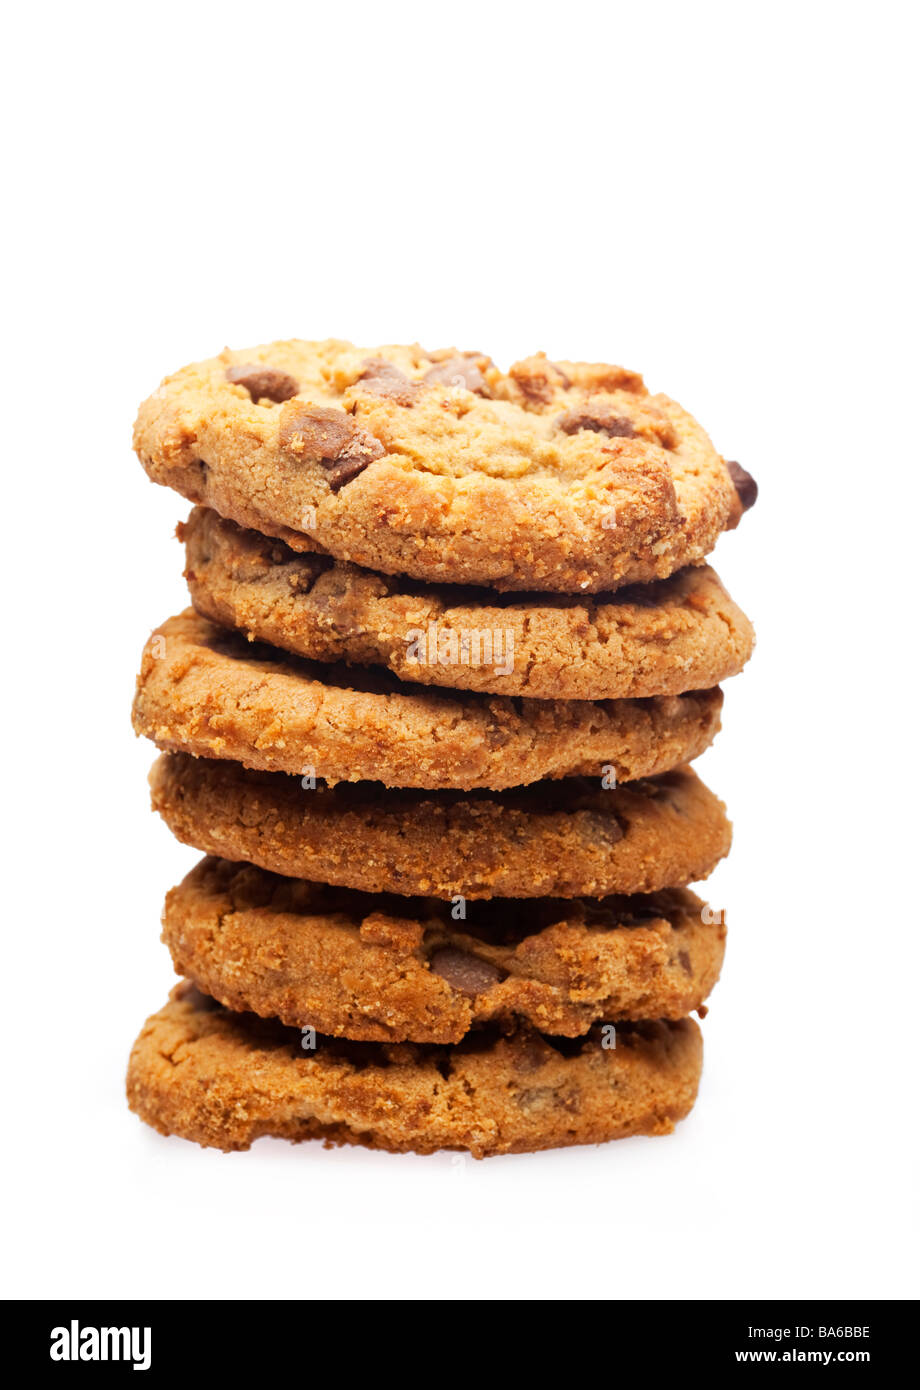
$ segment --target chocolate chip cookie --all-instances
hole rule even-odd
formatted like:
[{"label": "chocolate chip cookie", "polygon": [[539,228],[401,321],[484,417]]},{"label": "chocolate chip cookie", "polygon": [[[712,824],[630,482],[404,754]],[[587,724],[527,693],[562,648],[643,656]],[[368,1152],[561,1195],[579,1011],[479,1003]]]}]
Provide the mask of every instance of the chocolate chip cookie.
[{"label": "chocolate chip cookie", "polygon": [[675,694],[707,688],[738,672],[752,652],[754,629],[709,567],[689,567],[665,580],[618,591],[614,597],[502,596],[471,588],[434,586],[378,574],[324,555],[298,554],[282,542],[224,520],[211,509],[196,508],[179,532],[186,545],[186,574],[195,608],[206,617],[282,649],[319,660],[385,665],[404,681],[512,696],[589,700]]},{"label": "chocolate chip cookie", "polygon": [[485,584],[501,589],[597,592],[660,578],[705,558],[722,530],[735,525],[754,495],[753,481],[735,464],[733,473],[693,417],[664,395],[649,395],[639,375],[619,367],[530,357],[503,373],[484,354],[408,347],[359,348],[342,341],[291,341],[221,354],[170,375],[142,406],[135,427],[135,448],[149,477],[243,525],[280,538],[295,550],[319,550],[377,571],[439,582]]},{"label": "chocolate chip cookie", "polygon": [[355,669],[309,662],[252,644],[189,610],[155,630],[144,650],[133,709],[134,730],[153,739],[161,749],[235,761],[257,770],[286,772],[327,782],[379,780],[389,786],[453,789],[504,788],[551,778],[585,775],[625,781],[666,771],[692,760],[708,746],[718,730],[722,696],[719,688],[676,696],[596,702],[522,699],[428,690],[408,691],[383,668]]},{"label": "chocolate chip cookie", "polygon": [[387,789],[375,783],[304,786],[301,777],[247,770],[237,763],[176,753],[162,755],[150,772],[152,803],[178,839],[214,856],[252,863],[277,873],[367,891],[451,898],[604,896],[613,893],[645,893],[705,879],[730,848],[731,830],[723,805],[688,768],[604,790],[600,780],[572,778],[499,792],[418,791]]},{"label": "chocolate chip cookie", "polygon": [[681,888],[656,894],[592,899],[506,899],[464,903],[363,893],[275,875],[253,867],[206,857],[166,898],[162,932],[177,971],[228,1007],[354,1040],[456,1043],[480,1023],[525,1018],[542,1032],[568,1036],[582,1035],[598,1020],[676,1019],[701,1006],[718,979],[724,953],[725,928],[694,894]]},{"label": "chocolate chip cookie", "polygon": [[460,1149],[478,1157],[597,1142],[639,1134],[666,1134],[693,1108],[700,1074],[703,1043],[693,1020],[601,1026],[576,1042],[544,1037],[522,1023],[507,1037],[492,1029],[477,1031],[453,1048],[408,1044],[365,1044],[315,1038],[315,1049],[304,1050],[302,1033],[247,1015],[232,1014],[184,983],[176,987],[168,1004],[146,1023],[132,1051],[126,1080],[130,1108],[155,1129],[224,1150],[244,1149],[261,1136],[272,1135],[294,1141],[316,1138],[397,1152]]}]

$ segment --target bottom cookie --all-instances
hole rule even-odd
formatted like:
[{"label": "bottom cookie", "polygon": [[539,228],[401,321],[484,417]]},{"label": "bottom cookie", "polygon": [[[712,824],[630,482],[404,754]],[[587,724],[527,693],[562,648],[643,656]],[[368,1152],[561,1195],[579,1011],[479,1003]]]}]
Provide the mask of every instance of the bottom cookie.
[{"label": "bottom cookie", "polygon": [[131,1053],[126,1086],[130,1108],[155,1129],[227,1151],[244,1149],[261,1136],[358,1144],[394,1152],[432,1153],[441,1149],[467,1150],[476,1158],[670,1132],[695,1101],[702,1061],[702,1035],[693,1020],[598,1026],[579,1040],[548,1039],[522,1024],[509,1036],[489,1029],[473,1033],[456,1046],[361,1044],[318,1037],[315,1048],[305,1051],[301,1032],[248,1014],[231,1013],[184,981],[174,989],[166,1006],[147,1021]]}]

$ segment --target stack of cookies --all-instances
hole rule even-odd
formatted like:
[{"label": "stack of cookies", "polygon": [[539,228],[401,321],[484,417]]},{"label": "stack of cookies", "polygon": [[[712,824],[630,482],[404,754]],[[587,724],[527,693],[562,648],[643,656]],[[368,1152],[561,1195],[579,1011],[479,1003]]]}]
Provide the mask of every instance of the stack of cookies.
[{"label": "stack of cookies", "polygon": [[694,1104],[701,1068],[700,1014],[721,970],[726,928],[686,885],[706,877],[730,846],[725,809],[688,766],[720,728],[721,680],[739,671],[753,648],[753,630],[704,558],[757,496],[751,477],[721,457],[689,414],[621,367],[529,358],[504,373],[480,353],[285,341],[200,362],[169,377],[139,411],[134,446],[148,475],[196,504],[181,530],[192,606],[157,629],[145,645],[133,724],[162,750],[150,776],[154,806],[177,837],[207,855],[167,897],[162,932],[182,981],[137,1038],[127,1075],[130,1106],[156,1129],[229,1151],[264,1135],[360,1143],[393,1151],[459,1149],[481,1156],[669,1132]]}]

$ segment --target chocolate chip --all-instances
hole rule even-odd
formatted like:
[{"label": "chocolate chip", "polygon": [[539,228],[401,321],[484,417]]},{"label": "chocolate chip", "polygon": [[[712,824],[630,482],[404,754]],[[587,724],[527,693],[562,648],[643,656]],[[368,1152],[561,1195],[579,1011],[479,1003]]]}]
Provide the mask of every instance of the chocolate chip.
[{"label": "chocolate chip", "polygon": [[430,970],[441,977],[453,988],[464,994],[474,996],[486,990],[501,979],[501,971],[490,963],[465,951],[450,947],[444,947],[434,952],[430,960]]},{"label": "chocolate chip", "polygon": [[261,399],[267,399],[280,404],[296,395],[299,389],[299,383],[290,375],[277,368],[261,364],[245,364],[228,367],[225,373],[226,378],[230,383],[241,385],[249,391],[252,400],[255,404]]},{"label": "chocolate chip", "polygon": [[302,459],[329,461],[337,459],[351,443],[357,431],[356,421],[343,410],[316,406],[301,402],[288,406],[282,411],[279,429],[279,441],[282,448]]},{"label": "chocolate chip", "polygon": [[579,410],[568,411],[557,418],[555,425],[565,433],[571,435],[581,430],[586,430],[614,437],[630,438],[635,436],[635,430],[630,420],[617,414],[604,404],[587,405]]},{"label": "chocolate chip", "polygon": [[[351,457],[345,456],[331,465],[327,465],[329,486],[333,493],[337,493],[343,487],[363,472],[372,460],[371,456],[358,453]],[[379,453],[373,457],[380,457]]]},{"label": "chocolate chip", "polygon": [[510,375],[528,399],[539,404],[547,404],[551,402],[557,388],[567,388],[570,384],[569,378],[563,371],[542,355],[539,354],[514,364],[510,369]]},{"label": "chocolate chip", "polygon": [[362,472],[372,462],[385,454],[385,447],[372,435],[358,426],[353,417],[339,409],[315,406],[302,402],[291,402],[282,409],[279,430],[280,447],[299,460],[318,462],[327,470],[330,488],[336,492]]},{"label": "chocolate chip", "polygon": [[454,386],[463,388],[482,395],[488,394],[488,387],[476,357],[468,355],[458,355],[437,363],[426,372],[423,378],[425,384]]},{"label": "chocolate chip", "polygon": [[756,502],[758,495],[758,485],[752,476],[737,461],[726,461],[726,465],[739,498],[743,511],[750,509]]},{"label": "chocolate chip", "polygon": [[[285,577],[288,585],[293,593],[304,594],[312,592],[321,576],[334,564],[332,556],[301,554],[296,556],[296,568],[290,569]],[[284,547],[285,554],[279,563],[289,565],[293,557],[291,551]]]},{"label": "chocolate chip", "polygon": [[678,960],[682,968],[688,975],[692,973],[692,967],[690,955],[684,948],[678,952]]},{"label": "chocolate chip", "polygon": [[376,395],[389,399],[402,406],[413,406],[420,392],[420,383],[414,382],[393,364],[383,359],[367,359],[364,365],[365,369],[358,379],[364,389]]},{"label": "chocolate chip", "polygon": [[526,1074],[532,1073],[553,1059],[554,1051],[548,1044],[532,1027],[522,1026],[510,1040],[511,1064],[515,1072]]}]

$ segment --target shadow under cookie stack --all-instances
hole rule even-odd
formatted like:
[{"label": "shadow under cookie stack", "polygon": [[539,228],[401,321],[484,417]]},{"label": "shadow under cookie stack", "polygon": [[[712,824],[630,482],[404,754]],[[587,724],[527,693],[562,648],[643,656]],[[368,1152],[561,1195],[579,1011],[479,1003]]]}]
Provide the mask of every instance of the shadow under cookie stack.
[{"label": "shadow under cookie stack", "polygon": [[481,354],[289,341],[219,356],[171,375],[140,409],[134,445],[148,475],[196,504],[181,533],[193,606],[156,629],[143,651],[133,726],[162,750],[151,774],[153,804],[176,837],[207,855],[167,897],[162,932],[182,981],[134,1043],[127,1079],[130,1107],[157,1130],[230,1151],[263,1136],[359,1143],[392,1151],[466,1150],[477,1157],[668,1132],[694,1105],[703,1057],[697,1013],[720,976],[726,928],[686,885],[707,877],[731,843],[725,809],[688,766],[719,730],[722,680],[739,671],[753,648],[753,628],[703,560],[757,496],[752,478],[720,457],[691,416],[620,367],[529,358],[504,373]]}]

